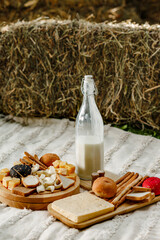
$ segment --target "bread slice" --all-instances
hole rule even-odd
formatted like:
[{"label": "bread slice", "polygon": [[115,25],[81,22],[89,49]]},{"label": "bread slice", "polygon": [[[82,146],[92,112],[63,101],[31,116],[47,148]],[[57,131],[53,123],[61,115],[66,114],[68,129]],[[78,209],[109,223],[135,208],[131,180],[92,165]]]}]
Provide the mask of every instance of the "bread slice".
[{"label": "bread slice", "polygon": [[152,193],[148,196],[150,197],[148,197],[141,202],[148,202],[153,201],[151,200],[155,197],[155,193],[154,192],[150,192]]},{"label": "bread slice", "polygon": [[28,196],[35,192],[36,190],[36,188],[28,188],[21,186],[17,186],[19,187],[16,187],[12,189],[12,193],[15,194],[23,196]]},{"label": "bread slice", "polygon": [[151,192],[149,191],[147,192],[136,192],[128,194],[127,193],[126,199],[136,201],[141,201],[147,198],[151,195]]},{"label": "bread slice", "polygon": [[79,223],[96,217],[112,211],[114,210],[114,205],[100,198],[95,195],[89,193],[88,191],[81,193],[55,201],[52,204],[52,209],[74,222]]},{"label": "bread slice", "polygon": [[39,185],[39,180],[36,176],[30,175],[26,176],[28,177],[23,177],[22,180],[22,184],[27,188],[33,188]]},{"label": "bread slice", "polygon": [[70,179],[64,176],[60,175],[58,175],[58,177],[62,184],[62,189],[64,190],[68,188],[73,185],[74,185],[75,181],[72,179]]},{"label": "bread slice", "polygon": [[133,189],[134,192],[144,192],[151,191],[151,188],[147,188],[139,186],[134,186]]}]

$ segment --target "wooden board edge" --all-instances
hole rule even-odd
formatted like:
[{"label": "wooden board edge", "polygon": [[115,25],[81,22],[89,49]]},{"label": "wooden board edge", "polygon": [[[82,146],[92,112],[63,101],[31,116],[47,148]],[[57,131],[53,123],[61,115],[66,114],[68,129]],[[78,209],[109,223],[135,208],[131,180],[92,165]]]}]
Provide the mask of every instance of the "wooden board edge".
[{"label": "wooden board edge", "polygon": [[34,210],[47,210],[47,207],[49,203],[28,203],[13,201],[8,199],[1,196],[0,197],[0,202],[2,202],[2,203],[7,205],[7,206],[21,209],[25,209],[23,208]]},{"label": "wooden board edge", "polygon": [[86,221],[81,223],[76,223],[66,218],[65,217],[54,210],[52,208],[50,203],[47,208],[50,214],[68,226],[74,228],[79,229],[83,229],[100,222],[110,219],[116,216],[116,215],[120,215],[131,212],[137,209],[139,209],[146,206],[150,205],[156,202],[160,201],[160,196],[156,196],[151,202],[135,203],[135,205],[132,201],[132,204],[128,204],[127,208],[123,209],[123,205],[127,205],[127,203],[125,203],[123,204],[114,211],[100,216]]}]

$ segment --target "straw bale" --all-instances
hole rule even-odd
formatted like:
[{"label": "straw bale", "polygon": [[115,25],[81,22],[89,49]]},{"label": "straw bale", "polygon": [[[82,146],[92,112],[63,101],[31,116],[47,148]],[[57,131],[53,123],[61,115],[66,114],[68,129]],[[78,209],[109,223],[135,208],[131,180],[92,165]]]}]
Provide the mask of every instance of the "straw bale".
[{"label": "straw bale", "polygon": [[142,1],[136,0],[132,0],[132,3],[136,8],[140,15],[140,17],[146,21],[148,21],[153,24],[154,23],[160,23],[160,1],[158,0],[140,0]]},{"label": "straw bale", "polygon": [[105,122],[119,123],[132,122],[138,122],[142,124],[146,124],[156,129],[160,129],[160,25],[154,25],[150,26],[149,24],[139,25],[128,22],[116,23],[91,23],[81,20],[68,21],[45,20],[40,19],[29,22],[20,22],[2,27],[0,30],[0,102],[1,110],[6,114],[29,117],[36,116],[56,117],[61,118],[66,117],[74,120],[80,107],[82,99],[82,95],[80,91],[81,79],[86,74],[93,74],[99,93],[96,100],[102,115]]},{"label": "straw bale", "polygon": [[92,22],[114,21],[115,20],[119,22],[125,20],[130,19],[138,23],[145,23],[147,20],[150,23],[160,23],[160,0],[145,0],[141,1],[135,0],[0,0],[0,23],[5,22],[9,23],[12,22],[16,22],[17,20],[21,20],[30,21],[39,17],[46,16],[44,17],[63,19],[73,19],[78,18],[88,20]]}]

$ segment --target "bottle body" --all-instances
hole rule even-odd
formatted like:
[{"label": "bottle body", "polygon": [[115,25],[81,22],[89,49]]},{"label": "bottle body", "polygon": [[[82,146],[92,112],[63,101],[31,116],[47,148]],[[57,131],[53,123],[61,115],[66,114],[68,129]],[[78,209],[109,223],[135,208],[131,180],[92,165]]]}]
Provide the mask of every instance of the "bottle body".
[{"label": "bottle body", "polygon": [[94,80],[89,76],[91,79],[89,82],[87,77],[86,79],[86,83],[84,79],[84,85],[82,91],[84,96],[82,104],[80,110],[76,119],[76,152],[77,170],[78,174],[81,179],[90,180],[91,178],[91,174],[96,171],[101,169],[102,171],[104,168],[104,132],[103,121],[94,99]]}]

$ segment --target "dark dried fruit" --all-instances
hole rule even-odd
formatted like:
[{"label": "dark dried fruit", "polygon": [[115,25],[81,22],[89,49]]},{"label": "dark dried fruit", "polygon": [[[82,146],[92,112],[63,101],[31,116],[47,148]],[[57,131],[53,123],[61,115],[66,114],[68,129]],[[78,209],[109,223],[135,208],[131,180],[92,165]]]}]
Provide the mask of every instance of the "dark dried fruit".
[{"label": "dark dried fruit", "polygon": [[22,176],[25,177],[31,174],[31,167],[27,165],[23,164],[21,164],[13,166],[10,170],[10,176],[13,177],[17,178],[21,178]]}]

